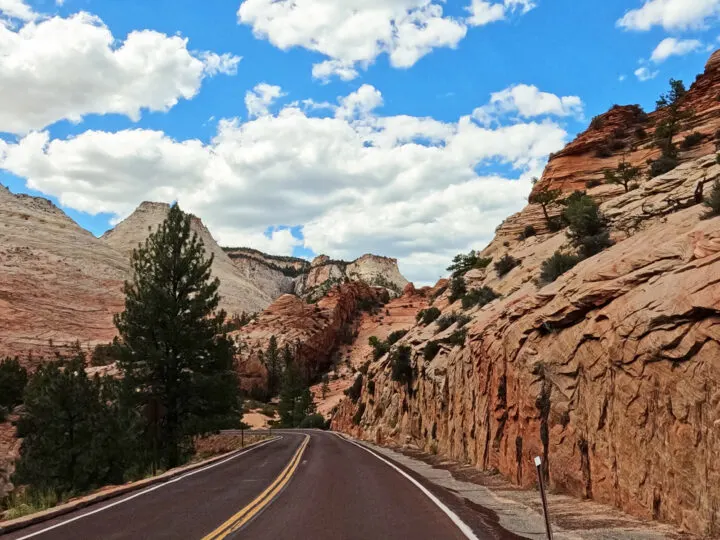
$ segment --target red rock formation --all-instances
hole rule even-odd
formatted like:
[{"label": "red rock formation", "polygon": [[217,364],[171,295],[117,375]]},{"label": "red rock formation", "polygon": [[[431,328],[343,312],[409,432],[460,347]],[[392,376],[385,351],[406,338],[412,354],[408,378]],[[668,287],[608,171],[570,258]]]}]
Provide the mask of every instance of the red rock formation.
[{"label": "red rock formation", "polygon": [[338,347],[343,339],[352,334],[352,323],[359,311],[358,306],[360,301],[377,301],[381,295],[380,290],[373,288],[362,282],[352,282],[335,287],[324,297],[315,304],[309,304],[294,295],[284,295],[275,301],[271,306],[261,313],[255,321],[237,331],[234,335],[243,346],[239,363],[242,388],[249,390],[256,385],[265,387],[267,374],[264,367],[258,360],[258,351],[267,349],[271,336],[276,336],[279,347],[289,344],[302,365],[306,367],[308,374],[314,375],[320,370],[328,366],[332,354]]},{"label": "red rock formation", "polygon": [[[615,246],[577,265],[554,283],[538,289],[535,283],[541,263],[569,243],[565,232],[551,233],[539,225],[540,235],[522,241],[517,234],[525,225],[542,223],[541,210],[532,205],[506,221],[480,256],[498,258],[509,251],[521,264],[500,279],[492,266],[465,275],[469,287],[491,286],[503,298],[466,312],[471,318],[464,346],[441,343],[438,354],[428,362],[423,357],[424,346],[454,334],[456,324],[440,333],[436,324],[415,326],[403,340],[412,346],[415,377],[411,390],[393,381],[387,356],[370,365],[359,404],[343,401],[332,426],[378,442],[412,443],[425,448],[437,448],[439,455],[498,472],[525,488],[535,484],[533,457],[543,455],[552,489],[614,505],[638,516],[667,521],[707,538],[720,536],[720,348],[720,217],[701,219],[706,210],[699,204],[685,209],[667,204],[673,200],[691,201],[698,181],[720,179],[712,136],[705,143],[680,154],[680,166],[665,175],[641,180],[639,188],[627,193],[610,185],[589,190],[610,220]],[[571,192],[622,158],[618,153],[607,159],[595,158],[595,147],[620,125],[628,131],[635,125],[633,108],[617,107],[551,160],[540,184]],[[720,121],[720,53],[716,53],[687,95],[683,106],[696,109],[689,129],[713,136]],[[641,142],[629,159],[641,163],[656,150]],[[448,306],[447,292],[434,302],[445,313],[462,310],[458,303]],[[366,406],[358,427],[351,421],[361,402]],[[369,380],[375,385],[372,400],[366,387]]]}]

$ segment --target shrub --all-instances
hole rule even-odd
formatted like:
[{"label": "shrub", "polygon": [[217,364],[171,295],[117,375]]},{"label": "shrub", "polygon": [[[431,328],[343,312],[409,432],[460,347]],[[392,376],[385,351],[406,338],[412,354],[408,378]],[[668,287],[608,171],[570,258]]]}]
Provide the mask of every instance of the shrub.
[{"label": "shrub", "polygon": [[413,372],[411,364],[411,350],[409,346],[401,346],[392,353],[391,358],[392,374],[391,372],[392,380],[399,382],[403,382],[408,384],[408,387],[411,383],[413,378]]},{"label": "shrub", "polygon": [[631,183],[629,186],[629,191],[632,191],[640,188],[640,184],[636,182],[635,183]]},{"label": "shrub", "polygon": [[681,144],[681,148],[684,150],[687,150],[699,144],[704,139],[704,135],[697,132],[693,132],[685,137]]},{"label": "shrub", "polygon": [[594,130],[598,130],[602,129],[604,125],[604,121],[603,120],[600,116],[596,116],[594,117],[593,117],[590,123],[589,127]]},{"label": "shrub", "polygon": [[426,344],[423,352],[423,356],[425,361],[432,361],[436,356],[440,349],[438,342],[431,341]]},{"label": "shrub", "polygon": [[563,274],[574,267],[582,260],[580,256],[567,254],[557,251],[553,255],[553,256],[542,263],[540,279],[544,283],[552,283]]},{"label": "shrub", "polygon": [[370,361],[369,360],[364,363],[363,363],[358,371],[363,375],[366,375],[368,371],[370,365]]},{"label": "shrub", "polygon": [[650,177],[656,177],[671,171],[678,166],[678,159],[672,155],[662,155],[656,160],[649,160],[650,169],[649,174]]},{"label": "shrub", "polygon": [[563,229],[565,225],[564,224],[563,220],[560,218],[554,218],[548,221],[548,229],[552,232],[557,232]]},{"label": "shrub", "polygon": [[495,263],[494,267],[499,277],[502,277],[508,273],[514,268],[520,265],[520,261],[514,258],[508,254],[505,254],[500,260]]},{"label": "shrub", "polygon": [[639,177],[641,172],[640,168],[631,165],[623,159],[623,160],[618,166],[616,170],[606,170],[604,174],[606,182],[610,184],[620,185],[624,187],[626,194],[629,190],[629,186],[633,181]]},{"label": "shrub", "polygon": [[438,326],[438,331],[442,332],[457,322],[459,328],[465,325],[470,322],[471,318],[465,315],[453,312],[440,318],[439,318],[437,322]]},{"label": "shrub", "polygon": [[114,363],[120,359],[120,351],[121,347],[117,338],[116,337],[112,343],[104,344],[100,344],[96,346],[92,353],[90,362],[92,366],[105,366]]},{"label": "shrub", "polygon": [[533,225],[527,225],[524,229],[522,234],[522,238],[525,239],[533,237],[537,234],[536,230]]},{"label": "shrub", "polygon": [[441,315],[441,311],[435,307],[430,308],[421,310],[418,314],[417,319],[421,321],[423,325],[428,325],[432,323]]},{"label": "shrub", "polygon": [[610,147],[607,144],[603,144],[597,148],[595,153],[595,157],[600,158],[607,158],[612,157],[613,153]]},{"label": "shrub", "polygon": [[373,380],[369,380],[367,384],[367,388],[368,392],[370,395],[374,395],[375,393],[375,381]]},{"label": "shrub", "polygon": [[329,424],[321,414],[314,413],[307,416],[299,423],[299,428],[304,429],[321,429],[325,430],[329,428]]},{"label": "shrub", "polygon": [[482,269],[487,267],[493,259],[489,258],[482,258],[478,257],[475,251],[471,251],[468,255],[460,254],[454,257],[453,264],[448,267],[447,270],[452,272],[452,278],[462,276],[472,269]]},{"label": "shrub", "polygon": [[609,149],[614,152],[616,152],[622,150],[626,147],[626,143],[624,141],[612,138],[608,142]]},{"label": "shrub", "polygon": [[713,184],[711,192],[709,198],[705,202],[705,204],[709,209],[705,217],[708,218],[720,215],[720,180],[716,179]]},{"label": "shrub", "polygon": [[463,328],[458,330],[457,330],[448,338],[444,341],[449,344],[455,346],[459,345],[463,346],[465,342],[467,334],[467,328]]},{"label": "shrub", "polygon": [[392,345],[394,344],[402,338],[408,333],[408,330],[398,330],[393,332],[388,336],[387,341],[388,345]]},{"label": "shrub", "polygon": [[635,130],[635,136],[639,139],[643,139],[647,138],[648,134],[646,130],[645,129],[641,127],[637,127]]},{"label": "shrub", "polygon": [[452,278],[450,285],[451,295],[450,293],[449,301],[451,304],[461,298],[465,295],[467,291],[465,283],[464,278],[460,276]]},{"label": "shrub", "polygon": [[361,395],[362,391],[363,379],[363,375],[361,374],[356,377],[356,378],[352,386],[345,391],[345,395],[349,397],[353,402],[357,402]]},{"label": "shrub", "polygon": [[378,360],[383,356],[389,351],[390,347],[386,341],[381,341],[375,336],[371,336],[368,341],[369,345],[373,347],[373,356],[374,360]]},{"label": "shrub", "polygon": [[20,365],[18,358],[6,358],[0,362],[0,408],[4,408],[8,412],[21,403],[28,380],[28,374],[25,368]]},{"label": "shrub", "polygon": [[366,407],[365,403],[361,403],[358,408],[352,419],[352,423],[355,425],[359,425],[364,414]]},{"label": "shrub", "polygon": [[485,286],[479,289],[473,289],[464,296],[462,300],[462,305],[463,309],[470,309],[475,306],[479,305],[482,307],[500,296],[489,287]]},{"label": "shrub", "polygon": [[598,186],[603,185],[603,181],[598,179],[592,179],[587,181],[585,185],[587,189],[590,189]]}]

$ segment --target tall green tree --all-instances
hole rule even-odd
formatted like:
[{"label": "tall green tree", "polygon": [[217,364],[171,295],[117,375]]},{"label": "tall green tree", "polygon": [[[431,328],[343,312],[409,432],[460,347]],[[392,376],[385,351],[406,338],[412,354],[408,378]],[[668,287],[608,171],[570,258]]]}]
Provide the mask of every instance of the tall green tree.
[{"label": "tall green tree", "polygon": [[[271,336],[267,350],[262,357],[262,361],[266,368],[268,373],[268,395],[275,396],[279,390],[282,372],[282,366],[281,355],[275,335]],[[289,351],[289,347],[286,346],[288,351]]]},{"label": "tall green tree", "polygon": [[306,381],[303,376],[302,371],[296,363],[293,362],[285,368],[283,376],[280,394],[280,400],[278,408],[281,425],[288,428],[299,427],[305,417],[315,412],[315,406],[312,394]]},{"label": "tall green tree", "polygon": [[690,110],[684,110],[680,108],[684,97],[687,91],[682,81],[673,79],[670,79],[670,88],[668,92],[662,94],[657,101],[657,109],[665,109],[665,115],[658,125],[655,134],[656,143],[666,157],[675,157],[678,152],[672,140],[682,128],[682,122],[692,117],[694,113]]},{"label": "tall green tree", "polygon": [[26,369],[20,365],[18,358],[6,358],[0,362],[0,421],[4,411],[8,412],[14,407],[22,402],[23,395],[28,379],[28,375]]},{"label": "tall green tree", "polygon": [[206,257],[203,243],[191,229],[191,218],[175,204],[170,209],[166,219],[132,255],[133,279],[125,284],[125,310],[114,319],[122,340],[121,359],[119,363],[132,405],[144,413],[147,441],[155,462],[170,468],[178,465],[190,449],[191,437],[240,424],[241,410],[234,360],[236,347],[228,334],[225,311],[218,311],[219,298],[219,280],[211,277],[212,256]]},{"label": "tall green tree", "polygon": [[18,483],[31,485],[33,489],[51,490],[60,495],[81,492],[105,484],[122,482],[130,463],[135,458],[133,426],[116,409],[115,382],[108,378],[89,378],[85,371],[86,362],[83,352],[76,352],[75,356],[60,364],[53,362],[41,366],[32,377],[25,391],[23,411],[17,424],[18,434],[23,440],[14,480]]}]

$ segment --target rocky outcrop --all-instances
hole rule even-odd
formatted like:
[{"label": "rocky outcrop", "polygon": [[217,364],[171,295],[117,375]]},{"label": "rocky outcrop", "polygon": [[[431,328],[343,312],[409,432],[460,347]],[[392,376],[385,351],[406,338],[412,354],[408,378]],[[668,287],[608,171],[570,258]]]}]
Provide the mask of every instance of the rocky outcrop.
[{"label": "rocky outcrop", "polygon": [[[269,305],[274,297],[251,282],[238,272],[233,262],[215,240],[199,218],[192,216],[192,229],[203,242],[208,256],[212,254],[214,258],[212,269],[212,276],[220,279],[221,308],[225,309],[229,314],[260,311]],[[101,240],[114,249],[129,257],[134,249],[144,242],[150,232],[155,230],[165,220],[170,206],[164,203],[143,202],[130,216],[102,236]]]},{"label": "rocky outcrop", "polygon": [[360,304],[378,303],[382,296],[380,290],[373,288],[362,282],[352,282],[335,287],[314,305],[292,295],[283,295],[253,321],[233,334],[241,346],[239,369],[242,387],[249,391],[255,386],[266,387],[267,372],[258,357],[258,351],[266,350],[272,336],[276,336],[280,348],[289,345],[309,379],[329,366],[333,355],[342,341],[350,339],[354,331],[353,324],[360,311]]},{"label": "rocky outcrop", "polygon": [[[460,345],[445,340],[459,331],[457,323],[440,332],[436,324],[414,326],[401,343],[411,346],[414,378],[410,386],[392,380],[388,355],[370,366],[359,404],[343,400],[333,421],[334,427],[379,442],[412,443],[450,458],[498,473],[526,488],[535,484],[533,457],[542,456],[550,489],[611,504],[638,516],[670,522],[703,537],[720,536],[720,362],[720,217],[703,219],[706,209],[693,201],[698,181],[720,179],[714,144],[707,142],[680,153],[681,166],[664,175],[640,181],[640,187],[625,194],[623,188],[602,185],[589,190],[611,222],[614,246],[579,264],[552,284],[539,288],[536,283],[541,263],[569,243],[565,232],[550,233],[543,225],[542,211],[533,205],[506,221],[480,256],[497,259],[510,252],[521,264],[500,278],[492,265],[468,272],[465,277],[468,287],[490,286],[502,296],[484,307],[468,310],[467,337]],[[644,156],[652,157],[656,151],[649,146],[653,114],[649,123],[633,108],[616,107],[551,160],[539,184],[571,192],[623,159],[619,149],[608,158],[595,157],[598,148],[619,125],[627,132],[639,122],[646,126],[648,142],[639,141],[630,159],[646,168]],[[720,59],[716,53],[687,95],[684,106],[695,108],[695,118],[686,129],[713,135],[720,117]],[[445,314],[463,311],[459,302],[448,306],[447,292],[434,302]],[[518,234],[530,223],[541,233],[524,241]],[[428,343],[438,342],[438,353],[427,361],[423,353]],[[360,406],[364,409],[358,426],[352,421]],[[373,382],[374,396],[367,391],[368,380]]]},{"label": "rocky outcrop", "polygon": [[62,347],[79,340],[83,346],[93,346],[97,343],[110,341],[115,334],[112,315],[121,310],[124,304],[122,285],[129,271],[129,262],[125,257],[79,226],[63,212],[46,199],[24,195],[16,195],[0,184],[0,355],[19,355],[24,363],[29,353],[36,359],[52,353],[54,346]]}]

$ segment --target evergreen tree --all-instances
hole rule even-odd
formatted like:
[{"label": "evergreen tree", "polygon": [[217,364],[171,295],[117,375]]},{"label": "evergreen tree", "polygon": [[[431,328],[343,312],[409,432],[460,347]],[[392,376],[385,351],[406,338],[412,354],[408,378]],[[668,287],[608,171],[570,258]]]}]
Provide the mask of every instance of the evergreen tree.
[{"label": "evergreen tree", "polygon": [[289,428],[298,427],[307,416],[315,412],[315,405],[313,401],[312,394],[304,378],[300,369],[296,363],[294,361],[286,367],[282,380],[282,385],[280,393],[280,402],[278,408],[281,426]]},{"label": "evergreen tree", "polygon": [[550,226],[551,220],[548,212],[548,208],[557,204],[562,191],[558,189],[551,190],[547,186],[534,192],[529,196],[529,204],[539,204],[541,207],[546,221]]},{"label": "evergreen tree", "polygon": [[191,229],[191,218],[173,204],[165,221],[147,239],[144,245],[135,250],[132,257],[133,279],[125,284],[125,311],[116,317],[115,322],[122,339],[121,359],[119,364],[132,405],[144,413],[148,446],[152,449],[153,461],[172,468],[181,462],[193,436],[238,425],[241,413],[234,362],[235,346],[227,334],[224,311],[217,312],[219,280],[211,278],[212,256],[206,259],[203,243]]},{"label": "evergreen tree", "polygon": [[26,369],[21,366],[18,358],[6,358],[0,362],[0,408],[9,411],[14,407],[22,402],[23,395],[28,379],[28,375]]},{"label": "evergreen tree", "polygon": [[[262,358],[263,363],[267,369],[268,375],[268,395],[272,396],[276,395],[279,389],[282,370],[280,352],[275,335],[273,335],[270,340],[267,350]],[[286,346],[288,352],[290,348]]]},{"label": "evergreen tree", "polygon": [[623,159],[615,171],[610,170],[606,170],[604,174],[606,182],[611,184],[622,185],[626,193],[630,191],[630,185],[640,176],[641,168],[632,166]]},{"label": "evergreen tree", "polygon": [[108,378],[89,379],[85,371],[85,358],[83,353],[78,351],[73,358],[65,359],[63,367],[54,362],[40,367],[30,381],[25,391],[23,411],[17,424],[18,434],[23,440],[14,480],[18,483],[28,483],[35,489],[55,491],[58,495],[80,492],[109,483],[121,483],[130,462],[136,456],[133,447],[134,434],[132,429],[111,403],[114,382]]},{"label": "evergreen tree", "polygon": [[330,389],[329,386],[329,378],[327,374],[324,374],[322,378],[321,392],[322,398],[323,399],[325,399]]}]

